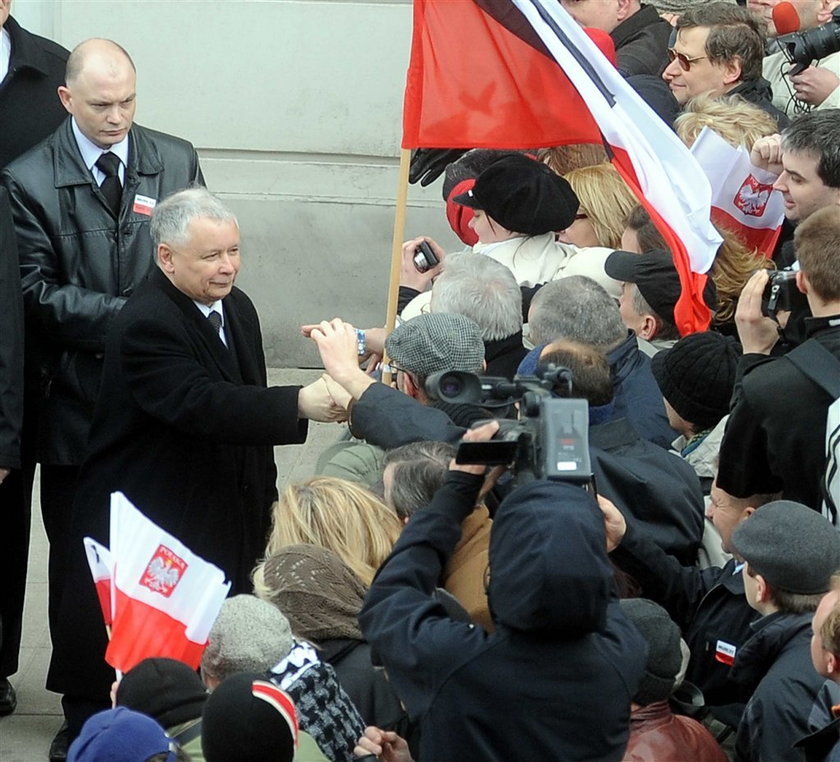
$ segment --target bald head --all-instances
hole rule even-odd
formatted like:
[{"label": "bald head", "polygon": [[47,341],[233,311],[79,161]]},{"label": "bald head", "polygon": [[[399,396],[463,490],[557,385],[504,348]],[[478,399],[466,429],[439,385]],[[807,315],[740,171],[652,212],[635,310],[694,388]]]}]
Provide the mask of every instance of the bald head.
[{"label": "bald head", "polygon": [[72,52],[68,59],[65,78],[66,84],[57,90],[64,107],[73,117],[82,134],[102,149],[108,149],[126,138],[133,122],[135,107],[136,78],[134,64],[126,51],[116,43],[109,40],[94,38],[79,44]]},{"label": "bald head", "polygon": [[91,38],[77,45],[73,50],[67,60],[65,74],[65,82],[69,85],[76,81],[87,67],[100,72],[110,72],[115,75],[127,64],[133,72],[137,72],[133,62],[125,49],[114,41],[100,38]]}]

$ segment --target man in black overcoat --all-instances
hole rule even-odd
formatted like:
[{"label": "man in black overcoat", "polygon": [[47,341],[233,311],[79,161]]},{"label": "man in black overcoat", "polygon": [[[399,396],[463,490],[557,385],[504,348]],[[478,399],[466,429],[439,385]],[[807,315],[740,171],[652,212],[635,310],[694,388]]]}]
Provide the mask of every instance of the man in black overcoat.
[{"label": "man in black overcoat", "polygon": [[[201,187],[175,193],[156,207],[150,227],[158,264],[118,314],[107,341],[101,389],[94,416],[88,454],[81,471],[73,511],[68,578],[62,595],[60,620],[47,687],[65,695],[75,707],[106,705],[113,672],[104,662],[105,631],[82,545],[84,535],[109,545],[109,494],[119,490],[152,520],[205,559],[219,566],[233,583],[231,594],[251,592],[250,571],[264,552],[273,501],[277,498],[273,445],[304,442],[308,419],[331,420],[340,416],[322,379],[306,387],[268,387],[259,321],[252,301],[233,285],[240,266],[239,229],[235,216],[217,199]],[[68,717],[71,737],[77,733],[86,711]]]}]

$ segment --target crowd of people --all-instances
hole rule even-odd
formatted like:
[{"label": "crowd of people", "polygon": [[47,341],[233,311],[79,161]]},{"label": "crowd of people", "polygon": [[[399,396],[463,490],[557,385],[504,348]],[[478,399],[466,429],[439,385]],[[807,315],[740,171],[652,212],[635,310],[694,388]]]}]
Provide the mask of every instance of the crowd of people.
[{"label": "crowd of people", "polygon": [[[792,70],[774,22],[778,1],[559,0],[577,23],[609,35],[619,71],[689,148],[706,128],[749,152],[752,166],[773,175],[786,215],[773,251],[758,250],[742,229],[718,225],[722,243],[706,276],[707,331],[685,332],[676,308],[684,287],[656,214],[633,193],[599,146],[416,151],[411,177],[426,184],[442,176],[442,209],[462,248],[419,235],[403,243],[396,327],[353,325],[353,311],[300,329],[319,351],[325,374],[305,387],[268,387],[258,310],[235,283],[241,265],[239,221],[206,187],[197,152],[188,141],[135,125],[136,71],[130,55],[115,41],[90,38],[70,52],[19,27],[0,0],[0,294],[7,319],[0,337],[0,499],[5,517],[0,556],[0,715],[14,712],[33,475],[40,464],[40,502],[49,545],[50,690],[61,693],[64,722],[49,750],[52,762],[277,761],[591,760],[601,762],[770,762],[840,760],[840,532],[840,107],[840,51]],[[116,680],[105,658],[108,636],[81,539],[108,543],[110,495],[117,491],[231,580],[231,591],[213,625],[198,670],[164,655],[145,658]],[[321,453],[313,477],[278,491],[273,446],[305,442],[309,420],[335,424],[335,443]],[[803,31],[831,23],[838,0],[791,0]]]}]

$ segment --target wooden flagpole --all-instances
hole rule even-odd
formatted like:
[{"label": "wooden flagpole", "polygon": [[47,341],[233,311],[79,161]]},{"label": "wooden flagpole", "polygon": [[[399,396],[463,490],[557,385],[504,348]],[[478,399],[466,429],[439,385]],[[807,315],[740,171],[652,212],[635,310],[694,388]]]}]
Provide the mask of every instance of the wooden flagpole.
[{"label": "wooden flagpole", "polygon": [[[399,173],[392,243],[392,255],[386,319],[386,335],[390,334],[395,326],[398,302],[399,284],[402,261],[402,244],[405,239],[405,222],[407,203],[409,169],[410,165],[410,149],[402,148],[400,155]],[[384,383],[391,384],[391,373],[389,368],[383,374],[382,379]],[[383,357],[383,365],[387,366],[387,357]]]}]

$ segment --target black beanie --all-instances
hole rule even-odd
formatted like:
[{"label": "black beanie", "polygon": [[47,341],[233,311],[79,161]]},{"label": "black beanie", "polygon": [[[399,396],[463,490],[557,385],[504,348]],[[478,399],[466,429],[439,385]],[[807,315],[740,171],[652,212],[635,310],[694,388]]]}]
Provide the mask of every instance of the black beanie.
[{"label": "black beanie", "polygon": [[226,678],[210,696],[204,708],[202,723],[202,751],[207,762],[293,762],[298,742],[298,727],[296,711],[292,700],[286,693],[259,674],[239,673]]},{"label": "black beanie", "polygon": [[736,375],[737,362],[741,354],[741,347],[734,339],[715,332],[709,332],[690,334],[676,342],[673,347],[658,352],[652,359],[651,369],[663,396],[680,417],[700,430],[712,428],[728,413]]},{"label": "black beanie", "polygon": [[208,695],[199,675],[185,663],[169,658],[148,658],[143,660],[125,674],[118,686],[116,703],[150,716],[165,728],[170,728],[185,722],[199,718]]},{"label": "black beanie", "polygon": [[682,660],[679,629],[662,607],[648,599],[621,599],[620,604],[625,615],[637,628],[648,645],[648,654],[644,675],[632,700],[643,706],[668,699],[673,690],[676,678],[680,671]]}]

